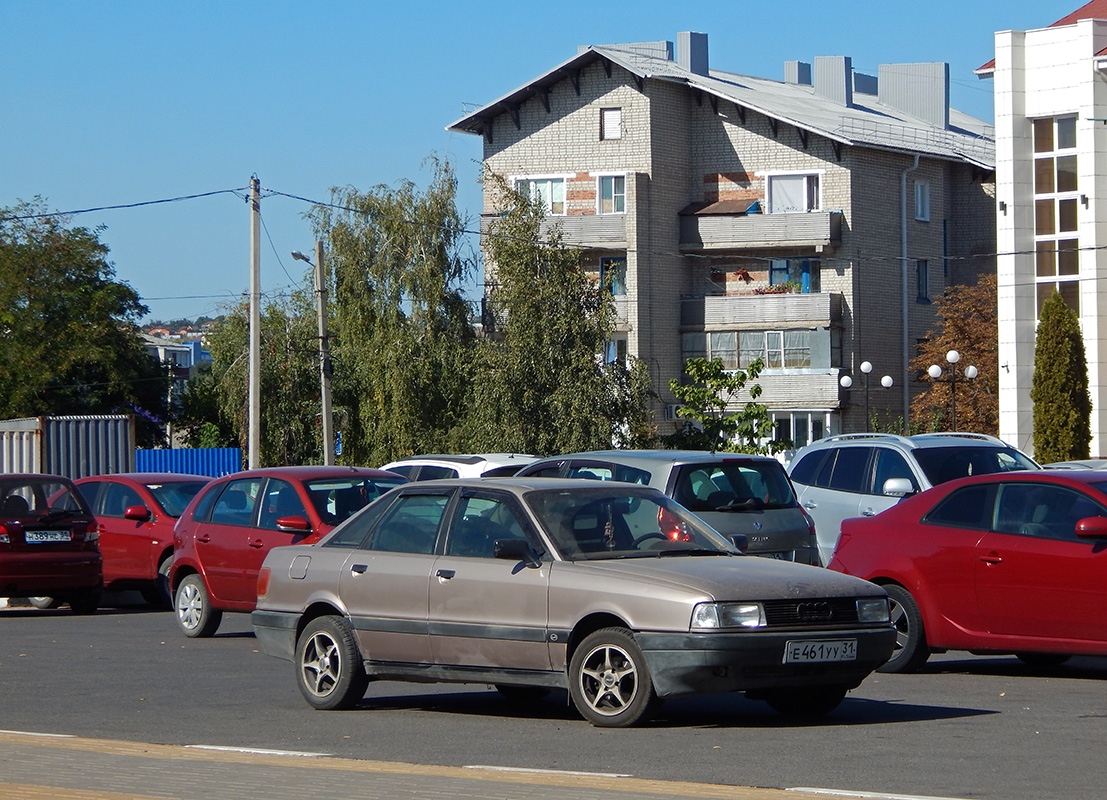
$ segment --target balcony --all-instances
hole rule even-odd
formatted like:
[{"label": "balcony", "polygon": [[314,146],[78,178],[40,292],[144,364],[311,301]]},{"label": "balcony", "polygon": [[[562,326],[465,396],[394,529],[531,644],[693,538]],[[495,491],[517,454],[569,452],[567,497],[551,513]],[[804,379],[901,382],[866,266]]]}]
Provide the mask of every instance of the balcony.
[{"label": "balcony", "polygon": [[[564,244],[572,246],[584,246],[617,249],[627,249],[626,214],[591,215],[549,216],[543,220],[541,231],[544,236],[548,236],[555,226],[560,226]],[[491,223],[498,215],[483,214],[481,218],[481,232],[486,235]]]},{"label": "balcony", "polygon": [[723,326],[749,329],[770,328],[774,329],[824,327],[836,327],[841,324],[843,300],[841,293],[824,293],[801,294],[708,296],[681,299],[681,327],[687,329],[709,330]]},{"label": "balcony", "polygon": [[680,214],[680,248],[682,252],[704,252],[777,247],[800,248],[812,248],[817,252],[841,242],[842,212],[815,211],[804,213],[773,214],[753,213],[720,213],[717,209],[729,204],[718,203],[699,209],[688,208]]}]

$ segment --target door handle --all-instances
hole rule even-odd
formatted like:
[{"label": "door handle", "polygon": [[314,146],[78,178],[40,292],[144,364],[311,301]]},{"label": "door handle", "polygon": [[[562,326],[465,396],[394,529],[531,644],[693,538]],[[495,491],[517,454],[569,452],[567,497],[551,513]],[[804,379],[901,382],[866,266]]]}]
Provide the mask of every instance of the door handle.
[{"label": "door handle", "polygon": [[871,509],[866,509],[861,512],[862,516],[866,517],[870,517],[875,516],[877,512]]},{"label": "door handle", "polygon": [[211,541],[210,535],[204,534],[198,537],[197,536],[197,541],[203,543],[207,543]]},{"label": "door handle", "polygon": [[250,547],[257,549],[264,547],[263,541],[259,539],[255,539],[249,542]]},{"label": "door handle", "polygon": [[811,501],[807,501],[802,504],[803,507],[809,509],[813,509],[817,508],[817,503]]},{"label": "door handle", "polygon": [[992,552],[987,555],[980,557],[980,560],[988,564],[999,564],[1003,562],[1003,558],[996,552]]},{"label": "door handle", "polygon": [[438,569],[435,574],[439,578],[445,580],[449,580],[455,576],[455,570],[449,569]]},{"label": "door handle", "polygon": [[355,564],[351,566],[351,572],[358,574],[364,574],[367,570],[367,564]]}]

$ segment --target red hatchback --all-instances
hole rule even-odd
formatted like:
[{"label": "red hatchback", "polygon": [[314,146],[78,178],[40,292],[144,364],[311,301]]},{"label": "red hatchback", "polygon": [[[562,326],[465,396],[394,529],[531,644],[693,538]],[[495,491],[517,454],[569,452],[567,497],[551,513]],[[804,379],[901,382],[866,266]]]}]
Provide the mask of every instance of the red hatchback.
[{"label": "red hatchback", "polygon": [[171,608],[172,598],[169,589],[169,571],[173,554],[173,530],[177,519],[194,496],[212,479],[208,476],[168,473],[127,473],[82,478],[74,482],[98,520],[105,590],[138,589],[150,605]]},{"label": "red hatchback", "polygon": [[899,638],[892,657],[880,671],[907,672],[919,668],[933,651],[966,650],[976,654],[1013,654],[1030,665],[1055,665],[1076,654],[1107,655],[1107,482],[1102,471],[1041,471],[990,474],[957,480],[908,498],[874,517],[846,519],[829,568],[875,582],[887,589]]},{"label": "red hatchback", "polygon": [[64,477],[40,474],[1,474],[0,479],[0,597],[23,597],[49,595],[69,604],[75,614],[92,614],[98,609],[102,588],[101,563],[96,520],[70,480]]},{"label": "red hatchback", "polygon": [[410,482],[398,474],[375,469],[327,466],[279,467],[239,472],[213,481],[192,500],[176,524],[170,580],[178,626],[189,637],[213,636],[225,611],[251,611],[256,607],[256,578],[267,553],[272,547],[295,544],[312,544],[358,510],[393,487]]}]

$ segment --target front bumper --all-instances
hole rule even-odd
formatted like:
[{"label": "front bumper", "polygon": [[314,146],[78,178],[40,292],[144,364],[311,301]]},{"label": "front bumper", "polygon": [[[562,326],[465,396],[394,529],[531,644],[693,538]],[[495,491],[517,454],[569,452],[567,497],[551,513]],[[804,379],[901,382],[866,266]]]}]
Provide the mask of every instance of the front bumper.
[{"label": "front bumper", "polygon": [[[634,635],[643,651],[656,692],[661,697],[719,693],[794,686],[832,685],[853,689],[890,657],[895,641],[895,628],[885,625],[868,628],[819,630],[716,632],[678,634],[641,632]],[[783,662],[786,642],[832,640],[857,639],[856,659],[849,661],[790,663]]]}]

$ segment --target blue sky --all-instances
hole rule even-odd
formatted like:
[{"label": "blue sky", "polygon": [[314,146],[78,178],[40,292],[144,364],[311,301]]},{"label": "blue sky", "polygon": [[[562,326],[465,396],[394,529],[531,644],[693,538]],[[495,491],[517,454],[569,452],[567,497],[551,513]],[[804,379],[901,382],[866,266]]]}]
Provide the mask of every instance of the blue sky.
[{"label": "blue sky", "polygon": [[[679,30],[708,33],[712,67],[779,80],[786,60],[811,61],[819,55],[850,55],[857,71],[875,73],[879,63],[949,61],[953,107],[992,120],[991,81],[980,81],[971,71],[992,58],[995,30],[1043,28],[1081,6],[1080,0],[938,0],[910,3],[851,0],[779,3],[699,2],[468,2],[208,2],[0,0],[0,98],[0,208],[41,195],[51,210],[64,211],[130,204],[247,187],[254,174],[265,188],[314,200],[328,200],[330,187],[351,185],[363,191],[407,179],[423,187],[430,178],[424,160],[432,154],[450,160],[460,176],[460,208],[475,220],[479,207],[480,139],[444,130],[468,109],[495,99],[575,54],[579,45],[675,39]],[[241,191],[186,201],[79,214],[72,224],[100,227],[118,278],[135,287],[155,320],[218,315],[249,286],[250,216]],[[315,241],[301,202],[274,195],[262,201],[262,292],[279,294],[306,280],[303,263],[290,258],[292,249],[311,254]]]}]

